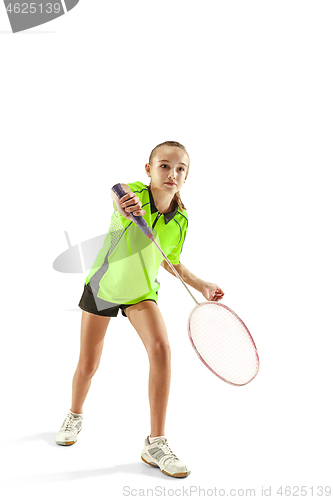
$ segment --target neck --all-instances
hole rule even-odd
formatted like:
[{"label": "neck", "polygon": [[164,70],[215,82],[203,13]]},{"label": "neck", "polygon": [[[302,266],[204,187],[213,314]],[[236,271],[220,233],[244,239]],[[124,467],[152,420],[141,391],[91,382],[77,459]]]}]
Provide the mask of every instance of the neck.
[{"label": "neck", "polygon": [[152,185],[150,187],[154,199],[155,205],[159,212],[162,213],[166,213],[170,212],[174,210],[174,204],[173,202],[174,194],[169,194],[161,190],[156,188]]}]

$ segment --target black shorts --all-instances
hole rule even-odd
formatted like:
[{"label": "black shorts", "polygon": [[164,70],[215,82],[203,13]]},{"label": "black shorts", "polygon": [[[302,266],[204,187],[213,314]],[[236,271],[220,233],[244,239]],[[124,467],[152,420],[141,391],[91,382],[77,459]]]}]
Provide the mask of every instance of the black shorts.
[{"label": "black shorts", "polygon": [[[85,311],[96,315],[110,317],[115,317],[118,315],[118,311],[121,309],[123,316],[127,317],[127,316],[124,310],[134,304],[117,304],[108,302],[97,297],[93,292],[91,288],[90,283],[84,285],[84,290],[78,305],[81,309]],[[153,301],[157,304],[156,300],[152,299],[145,299],[142,301],[149,300]],[[156,291],[156,297],[159,292]]]}]

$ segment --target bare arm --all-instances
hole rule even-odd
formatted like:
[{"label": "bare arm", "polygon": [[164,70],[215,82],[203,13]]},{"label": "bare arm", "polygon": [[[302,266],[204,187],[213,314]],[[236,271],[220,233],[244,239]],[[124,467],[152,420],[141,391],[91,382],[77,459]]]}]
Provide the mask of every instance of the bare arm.
[{"label": "bare arm", "polygon": [[[182,278],[186,284],[190,285],[191,286],[200,292],[203,286],[206,282],[197,277],[193,274],[181,263],[177,264],[179,265],[174,265],[175,268]],[[161,266],[174,276],[176,276],[171,268],[168,263],[164,260],[163,260],[161,264]]]},{"label": "bare arm", "polygon": [[[143,216],[145,213],[145,211],[141,209],[142,204],[137,196],[132,192],[131,193],[130,187],[126,184],[121,183],[122,187],[126,193],[123,197],[119,199],[115,193],[111,189],[111,197],[112,195],[114,209],[118,211],[122,216],[130,220],[131,220],[131,211],[134,215]],[[126,212],[125,209],[129,209]]]},{"label": "bare arm", "polygon": [[[181,263],[174,265],[174,267],[186,284],[191,286],[204,295],[207,300],[217,301],[223,299],[224,293],[221,288],[217,285],[203,280],[199,278],[192,273]],[[171,268],[167,262],[163,259],[161,266],[174,276],[176,276]]]},{"label": "bare arm", "polygon": [[[117,210],[117,205],[119,201],[119,199],[115,193],[111,190],[111,195],[114,202],[115,202],[114,205],[115,210]],[[123,188],[126,193],[130,192],[130,189],[128,185],[126,184],[121,183],[122,188]]]}]

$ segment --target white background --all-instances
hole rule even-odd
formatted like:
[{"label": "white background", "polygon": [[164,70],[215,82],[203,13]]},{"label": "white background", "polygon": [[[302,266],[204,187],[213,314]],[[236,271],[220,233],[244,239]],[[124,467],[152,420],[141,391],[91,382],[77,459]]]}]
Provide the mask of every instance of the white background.
[{"label": "white background", "polygon": [[[332,357],[332,87],[332,2],[296,1],[161,1],[91,2],[82,0],[71,12],[45,25],[12,35],[4,7],[0,9],[1,77],[1,212],[2,216],[1,275],[1,435],[2,462],[0,483],[3,499],[36,498],[122,498],[125,485],[132,489],[166,487],[165,495],[177,495],[177,488],[254,489],[260,498],[262,486],[271,487],[273,499],[279,486],[329,486],[332,467],[331,361]],[[57,446],[54,439],[71,405],[71,385],[79,354],[81,310],[77,307],[88,270],[81,274],[57,273],[52,261],[67,248],[66,230],[73,245],[107,232],[112,211],[111,186],[118,182],[147,181],[144,166],[153,147],[166,140],[180,141],[190,154],[190,173],[181,194],[189,215],[189,229],[180,261],[200,278],[219,284],[225,292],[224,303],[239,313],[255,339],[261,362],[258,377],[245,387],[234,387],[219,380],[199,361],[187,338],[187,317],[194,304],[181,283],[161,268],[159,302],[168,330],[172,353],[172,378],[166,430],[170,446],[193,469],[190,477],[178,481],[143,463],[140,458],[144,439],[149,433],[148,358],[141,341],[125,317],[111,318],[100,364],[85,402],[83,428],[74,447]],[[194,290],[197,300],[205,300]]]}]

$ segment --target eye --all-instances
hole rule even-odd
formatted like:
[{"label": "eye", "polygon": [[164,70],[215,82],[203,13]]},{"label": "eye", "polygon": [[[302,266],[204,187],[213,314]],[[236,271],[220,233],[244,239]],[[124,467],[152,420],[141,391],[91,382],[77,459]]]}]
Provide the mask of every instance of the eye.
[{"label": "eye", "polygon": [[164,166],[167,167],[169,166],[164,164],[160,166],[163,168]]},{"label": "eye", "polygon": [[185,171],[184,167],[180,167],[179,166],[180,170]]}]

